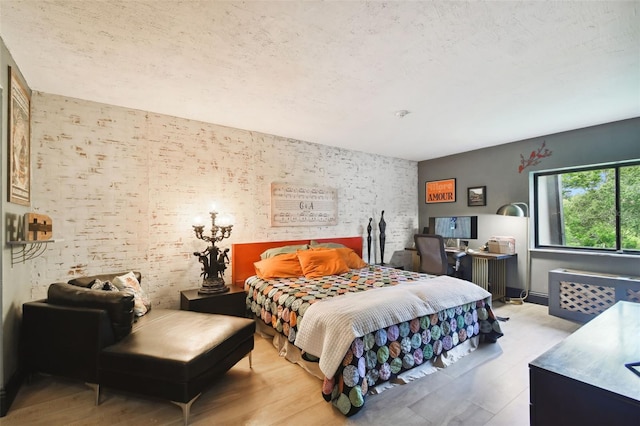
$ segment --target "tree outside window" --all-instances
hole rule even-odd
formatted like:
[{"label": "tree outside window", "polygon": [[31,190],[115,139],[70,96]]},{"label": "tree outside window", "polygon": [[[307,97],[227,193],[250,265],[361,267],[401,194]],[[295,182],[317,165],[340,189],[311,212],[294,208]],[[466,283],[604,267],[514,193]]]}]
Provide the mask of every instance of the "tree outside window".
[{"label": "tree outside window", "polygon": [[537,223],[536,230],[536,247],[554,247],[624,251],[640,251],[640,163],[636,163],[568,170],[542,172],[534,175],[535,203]]}]

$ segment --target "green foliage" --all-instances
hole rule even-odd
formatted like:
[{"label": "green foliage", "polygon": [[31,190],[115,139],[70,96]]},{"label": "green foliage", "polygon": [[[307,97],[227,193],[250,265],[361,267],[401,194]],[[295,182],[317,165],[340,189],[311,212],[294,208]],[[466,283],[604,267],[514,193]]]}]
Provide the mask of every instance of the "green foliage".
[{"label": "green foliage", "polygon": [[[615,168],[566,173],[561,175],[563,202],[565,245],[572,247],[611,248],[616,248]],[[640,165],[620,167],[620,214],[622,249],[640,249]]]},{"label": "green foliage", "polygon": [[626,249],[640,249],[640,166],[621,167],[620,179],[621,181],[621,218],[621,227],[622,247]]}]

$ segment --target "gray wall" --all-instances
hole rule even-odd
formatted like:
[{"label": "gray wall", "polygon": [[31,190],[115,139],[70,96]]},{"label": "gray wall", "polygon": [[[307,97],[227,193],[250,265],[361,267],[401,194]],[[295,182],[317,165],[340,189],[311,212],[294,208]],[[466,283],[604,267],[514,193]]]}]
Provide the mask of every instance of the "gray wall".
[{"label": "gray wall", "polygon": [[[484,244],[489,237],[495,235],[510,235],[515,237],[518,256],[518,282],[508,282],[509,287],[524,288],[528,240],[526,236],[528,219],[523,218],[496,216],[495,212],[501,205],[516,201],[529,203],[529,178],[532,171],[634,159],[640,158],[640,118],[627,120],[534,138],[421,162],[418,166],[419,228],[427,226],[429,216],[468,215],[479,215],[478,239],[470,243],[471,249]],[[579,269],[597,272],[640,275],[640,258],[636,256],[612,255],[594,255],[531,250],[531,289],[533,294],[547,295],[548,270],[560,267]],[[456,177],[457,189],[456,203],[425,204],[425,181],[438,180]],[[486,186],[487,205],[483,207],[467,207],[467,187]],[[521,157],[528,158],[531,152],[539,149],[544,142],[551,152],[550,156],[541,159],[538,164],[530,166],[519,172]]]}]

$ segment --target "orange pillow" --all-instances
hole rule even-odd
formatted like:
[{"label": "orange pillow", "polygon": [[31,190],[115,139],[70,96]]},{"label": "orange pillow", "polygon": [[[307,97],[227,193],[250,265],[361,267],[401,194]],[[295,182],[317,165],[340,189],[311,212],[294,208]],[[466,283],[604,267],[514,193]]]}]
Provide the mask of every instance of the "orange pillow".
[{"label": "orange pillow", "polygon": [[320,277],[324,276],[344,273],[350,271],[342,255],[334,249],[321,249],[319,250],[314,250],[298,251],[297,255],[305,277],[310,278]]},{"label": "orange pillow", "polygon": [[298,258],[297,253],[286,253],[259,261],[254,263],[255,272],[258,277],[263,279],[282,278],[296,278],[304,275]]},{"label": "orange pillow", "polygon": [[335,250],[339,252],[343,257],[345,261],[349,268],[354,269],[360,269],[365,267],[369,265],[352,249],[347,247],[343,248],[336,248]]},{"label": "orange pillow", "polygon": [[360,269],[365,267],[369,265],[352,249],[347,247],[336,248],[316,247],[312,247],[308,250],[316,251],[323,250],[332,250],[338,252],[343,258],[349,269]]}]

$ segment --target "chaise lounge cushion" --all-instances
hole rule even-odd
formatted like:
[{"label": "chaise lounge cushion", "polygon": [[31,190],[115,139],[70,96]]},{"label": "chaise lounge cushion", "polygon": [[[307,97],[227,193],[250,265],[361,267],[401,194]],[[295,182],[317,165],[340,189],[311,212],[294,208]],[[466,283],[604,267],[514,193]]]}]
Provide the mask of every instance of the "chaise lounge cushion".
[{"label": "chaise lounge cushion", "polygon": [[253,346],[254,321],[246,318],[175,310],[155,309],[152,316],[140,318],[136,323],[132,333],[117,343],[104,349],[100,354],[100,364],[99,380],[102,385],[170,399],[174,401],[187,402],[197,395],[213,378],[223,373],[250,352]]},{"label": "chaise lounge cushion", "polygon": [[48,304],[81,308],[102,309],[106,310],[110,319],[115,339],[120,340],[132,331],[134,298],[132,294],[99,290],[94,290],[64,283],[54,283],[49,286],[47,300]]}]

